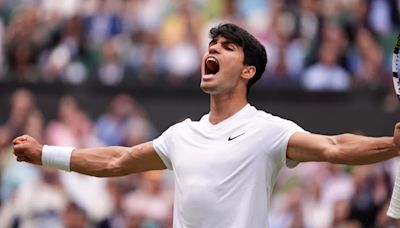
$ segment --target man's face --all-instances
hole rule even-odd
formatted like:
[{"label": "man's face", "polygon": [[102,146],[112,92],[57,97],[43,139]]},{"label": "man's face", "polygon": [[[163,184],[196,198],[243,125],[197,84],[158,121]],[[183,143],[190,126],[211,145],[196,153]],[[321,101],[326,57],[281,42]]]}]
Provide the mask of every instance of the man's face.
[{"label": "man's face", "polygon": [[202,61],[202,75],[200,87],[207,93],[214,94],[229,93],[235,88],[240,78],[240,76],[244,68],[243,61],[244,63],[244,55],[242,47],[241,47],[229,40],[221,36],[219,36],[209,42],[208,51],[204,55]]}]

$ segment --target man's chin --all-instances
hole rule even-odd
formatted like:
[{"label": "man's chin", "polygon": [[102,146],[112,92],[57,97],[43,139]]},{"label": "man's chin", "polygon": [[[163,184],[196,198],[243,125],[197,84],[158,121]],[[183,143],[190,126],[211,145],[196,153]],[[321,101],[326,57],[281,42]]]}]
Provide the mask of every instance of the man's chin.
[{"label": "man's chin", "polygon": [[203,82],[200,83],[200,88],[202,89],[204,93],[210,94],[210,95],[215,93],[214,90],[216,89],[214,89],[210,86],[205,85],[205,83]]}]

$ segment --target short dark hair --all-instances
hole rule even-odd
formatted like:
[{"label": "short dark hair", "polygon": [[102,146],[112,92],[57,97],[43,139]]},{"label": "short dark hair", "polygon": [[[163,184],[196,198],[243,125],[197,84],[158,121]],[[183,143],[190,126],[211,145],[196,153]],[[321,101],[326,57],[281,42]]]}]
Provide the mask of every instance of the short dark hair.
[{"label": "short dark hair", "polygon": [[210,29],[209,35],[211,39],[216,39],[219,35],[233,42],[243,48],[244,56],[244,65],[255,66],[256,70],[254,77],[249,80],[247,86],[247,93],[249,93],[251,86],[257,82],[261,77],[265,70],[267,62],[267,54],[265,49],[263,45],[252,35],[248,32],[242,28],[236,25],[230,23],[222,24],[217,26]]}]

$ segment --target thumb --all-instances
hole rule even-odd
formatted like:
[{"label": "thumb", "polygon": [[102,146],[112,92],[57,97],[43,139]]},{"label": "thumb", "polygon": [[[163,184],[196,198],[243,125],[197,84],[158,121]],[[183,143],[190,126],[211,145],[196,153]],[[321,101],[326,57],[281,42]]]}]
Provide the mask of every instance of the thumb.
[{"label": "thumb", "polygon": [[400,122],[398,122],[395,126],[394,132],[393,135],[394,143],[395,141],[396,145],[400,146]]},{"label": "thumb", "polygon": [[397,122],[395,126],[396,130],[400,130],[400,122]]}]

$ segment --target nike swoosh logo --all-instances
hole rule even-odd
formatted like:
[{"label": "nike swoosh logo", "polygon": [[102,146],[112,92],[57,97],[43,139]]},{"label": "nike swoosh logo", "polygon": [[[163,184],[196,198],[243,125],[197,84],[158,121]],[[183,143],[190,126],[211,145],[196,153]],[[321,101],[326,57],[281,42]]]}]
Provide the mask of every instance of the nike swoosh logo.
[{"label": "nike swoosh logo", "polygon": [[246,134],[244,133],[246,132],[242,133],[233,137],[230,136],[228,139],[228,141],[230,141],[239,137],[243,135],[244,134]]}]

